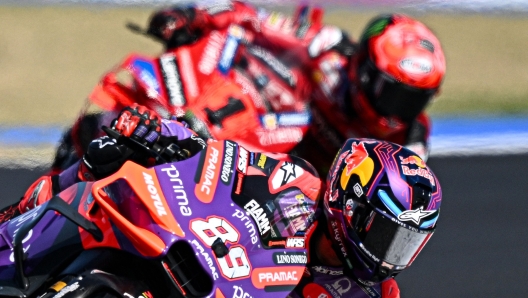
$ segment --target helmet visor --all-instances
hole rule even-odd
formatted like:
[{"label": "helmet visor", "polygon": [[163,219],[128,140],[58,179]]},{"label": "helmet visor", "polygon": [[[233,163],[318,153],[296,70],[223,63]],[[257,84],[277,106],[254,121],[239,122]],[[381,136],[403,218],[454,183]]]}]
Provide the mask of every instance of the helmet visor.
[{"label": "helmet visor", "polygon": [[400,82],[391,76],[378,70],[370,59],[366,58],[358,68],[358,76],[361,86],[374,109],[382,116],[398,116],[402,121],[410,122],[420,114],[431,100],[436,92],[438,88],[428,89],[416,88]]},{"label": "helmet visor", "polygon": [[400,268],[410,265],[416,256],[421,250],[435,230],[433,229],[424,231],[407,225],[394,219],[392,220],[372,210],[369,216],[365,217],[364,220],[356,221],[356,224],[349,228],[349,236],[354,237],[358,237],[360,248],[375,261],[379,263],[382,261]]}]

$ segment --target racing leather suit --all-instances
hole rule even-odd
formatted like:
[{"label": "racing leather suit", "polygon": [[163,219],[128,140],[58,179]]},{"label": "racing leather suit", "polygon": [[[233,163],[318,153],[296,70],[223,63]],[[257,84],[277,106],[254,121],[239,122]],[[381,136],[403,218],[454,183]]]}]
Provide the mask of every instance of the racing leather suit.
[{"label": "racing leather suit", "polygon": [[[322,183],[313,167],[305,161],[293,156],[289,156],[289,161],[273,158],[268,154],[249,152],[241,149],[242,155],[248,160],[247,167],[244,163],[237,168],[237,174],[241,167],[246,175],[238,175],[235,181],[233,200],[238,206],[245,206],[246,212],[237,209],[232,216],[248,221],[251,216],[259,218],[255,229],[260,235],[261,243],[267,247],[293,245],[289,247],[307,247],[308,255],[303,254],[287,257],[276,255],[274,261],[278,269],[282,266],[308,263],[298,285],[290,294],[290,298],[328,297],[326,298],[356,297],[375,298],[373,297],[399,298],[399,289],[394,279],[390,279],[382,283],[368,287],[355,282],[352,278],[344,275],[343,268],[329,267],[322,263],[317,257],[319,248],[317,244],[327,225],[323,222],[324,216],[322,210],[318,207],[321,199],[319,191]],[[243,297],[240,293],[235,292],[234,297]],[[255,210],[259,210],[259,214],[255,215]],[[313,175],[305,175],[306,171]],[[259,240],[255,237],[255,243]]]},{"label": "racing leather suit", "polygon": [[[227,4],[208,7],[185,7],[186,12],[191,11],[192,18],[187,20],[191,29],[202,34],[209,31],[224,28],[234,23],[243,26],[254,33],[252,43],[266,49],[297,72],[303,72],[308,80],[300,80],[296,87],[308,90],[304,94],[309,94],[310,113],[311,121],[309,131],[291,152],[308,160],[317,168],[321,175],[326,174],[334,155],[346,139],[353,137],[363,137],[381,139],[404,145],[417,153],[425,160],[428,153],[427,142],[429,137],[430,125],[429,117],[423,112],[413,121],[409,123],[403,122],[395,118],[381,116],[375,112],[366,99],[362,91],[355,87],[355,79],[354,63],[357,52],[357,45],[349,39],[346,33],[336,27],[321,24],[322,10],[314,9],[310,15],[307,7],[300,7],[292,17],[287,17],[279,13],[256,9],[245,3],[234,1]],[[304,102],[307,98],[295,98]],[[172,45],[165,43],[169,49]]]}]

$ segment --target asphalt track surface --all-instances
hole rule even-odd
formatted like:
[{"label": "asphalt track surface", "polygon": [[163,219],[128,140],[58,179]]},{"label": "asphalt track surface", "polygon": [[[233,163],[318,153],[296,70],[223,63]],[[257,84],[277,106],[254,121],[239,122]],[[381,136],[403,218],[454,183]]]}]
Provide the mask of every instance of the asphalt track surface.
[{"label": "asphalt track surface", "polygon": [[[433,157],[427,162],[439,178],[443,189],[443,199],[437,231],[415,262],[410,268],[399,275],[398,280],[402,294],[401,298],[437,297],[528,297],[528,220],[526,215],[528,208],[528,155],[509,155],[511,156],[449,157]],[[37,171],[0,169],[0,179],[3,189],[0,200],[2,206],[19,198],[24,189],[42,173]]]}]

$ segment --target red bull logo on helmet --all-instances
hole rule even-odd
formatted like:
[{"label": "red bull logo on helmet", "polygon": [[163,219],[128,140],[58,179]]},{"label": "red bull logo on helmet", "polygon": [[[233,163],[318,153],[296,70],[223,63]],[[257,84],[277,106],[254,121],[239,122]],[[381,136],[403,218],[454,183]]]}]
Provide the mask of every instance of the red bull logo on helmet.
[{"label": "red bull logo on helmet", "polygon": [[370,180],[372,176],[374,169],[374,163],[372,159],[368,156],[368,153],[363,142],[358,143],[353,143],[349,154],[345,157],[344,161],[346,165],[341,176],[341,180],[340,180],[342,189],[345,189],[350,178],[354,174],[358,175],[362,186],[365,186]]},{"label": "red bull logo on helmet", "polygon": [[426,168],[426,164],[420,157],[416,156],[411,156],[404,158],[400,156],[400,158],[401,164],[405,165],[406,164],[412,164],[416,165],[421,168]]},{"label": "red bull logo on helmet", "polygon": [[[403,174],[409,176],[415,176],[417,175],[425,178],[430,181],[431,185],[435,186],[435,181],[434,177],[428,169],[424,161],[420,157],[416,156],[411,156],[404,158],[400,156],[401,165]],[[411,168],[406,165],[415,165],[419,168]]]}]

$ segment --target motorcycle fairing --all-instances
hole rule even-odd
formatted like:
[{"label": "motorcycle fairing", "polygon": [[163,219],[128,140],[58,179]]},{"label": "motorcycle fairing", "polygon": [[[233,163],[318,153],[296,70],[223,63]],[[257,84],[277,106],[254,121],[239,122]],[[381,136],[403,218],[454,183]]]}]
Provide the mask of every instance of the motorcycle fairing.
[{"label": "motorcycle fairing", "polygon": [[[66,261],[70,260],[83,250],[81,243],[78,225],[55,212],[49,211],[48,206],[56,200],[64,200],[68,202],[67,211],[73,216],[80,216],[76,211],[77,207],[82,204],[87,193],[86,183],[80,183],[70,187],[60,194],[64,197],[57,197],[5,223],[0,226],[0,285],[6,286],[19,287],[19,280],[13,278],[16,274],[14,249],[15,239],[18,232],[22,233],[21,248],[25,255],[23,262],[23,273],[29,277],[31,289],[37,287],[47,278],[48,274],[61,267],[61,263],[55,260],[60,259]],[[34,224],[33,220],[40,217],[39,221],[29,229],[27,225]]]},{"label": "motorcycle fairing", "polygon": [[[107,178],[94,182],[77,184],[60,194],[60,198],[65,201],[84,218],[95,224],[102,232],[102,239],[97,239],[86,230],[66,219],[60,213],[47,212],[33,228],[33,236],[25,240],[27,259],[23,262],[25,274],[29,277],[31,289],[41,284],[34,283],[36,272],[55,274],[41,265],[41,260],[53,261],[59,265],[72,259],[63,256],[73,256],[81,251],[110,248],[128,253],[166,265],[167,274],[177,283],[178,276],[172,271],[170,261],[173,247],[179,243],[187,245],[193,253],[189,254],[210,278],[213,283],[207,295],[234,296],[235,285],[255,298],[264,291],[273,291],[274,295],[285,296],[300,282],[307,260],[307,254],[303,230],[287,228],[292,227],[295,221],[302,220],[308,226],[316,203],[305,196],[298,187],[289,188],[272,195],[276,199],[268,203],[260,199],[272,194],[268,191],[249,193],[245,189],[252,186],[259,179],[269,179],[270,171],[262,169],[259,164],[270,170],[277,161],[269,157],[263,162],[264,157],[247,151],[235,143],[228,141],[219,141],[209,145],[208,149],[186,160],[160,165],[148,169],[129,161],[119,171]],[[10,244],[18,227],[24,223],[24,218],[32,218],[46,207],[42,206],[0,226],[0,277],[0,282],[9,286],[16,287],[13,281],[14,265],[8,261],[11,250]],[[263,217],[257,210],[267,204],[275,208],[275,213],[267,215],[270,224],[277,233],[269,242],[261,236]],[[244,197],[247,202],[252,202],[250,206],[236,204],[233,200],[238,181],[243,181],[244,188],[239,197]],[[214,195],[210,201],[198,200],[195,189],[207,186]],[[301,207],[305,212],[292,212],[284,202],[293,202]]]}]

